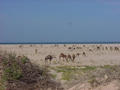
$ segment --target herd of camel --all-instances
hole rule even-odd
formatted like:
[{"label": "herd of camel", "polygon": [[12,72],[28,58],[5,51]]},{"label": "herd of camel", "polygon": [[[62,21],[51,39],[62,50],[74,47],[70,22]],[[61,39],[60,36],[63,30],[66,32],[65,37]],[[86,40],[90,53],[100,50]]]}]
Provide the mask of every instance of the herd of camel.
[{"label": "herd of camel", "polygon": [[[67,55],[63,53],[60,53],[59,58],[59,60],[68,61],[66,62],[70,61],[74,62],[74,61],[77,55],[78,57],[80,55],[80,53],[70,55],[70,54]],[[45,62],[51,61],[50,62],[54,59],[52,58],[57,58],[55,56],[51,55],[47,55],[45,58]],[[87,53],[83,52],[83,55],[86,56],[86,54]]]},{"label": "herd of camel", "polygon": [[[92,49],[88,47],[85,45],[81,46],[83,47],[79,46],[73,45],[70,47],[68,47],[68,50],[74,51],[72,50],[77,50],[81,49],[82,51],[82,48],[86,48],[91,52],[95,51],[95,53],[97,49],[98,51],[101,50],[105,50],[116,51],[120,51],[120,48],[117,46],[108,46],[100,45],[96,45],[92,46],[95,48]],[[59,56],[59,60],[65,61],[68,62],[69,61],[74,62],[76,57],[79,57],[79,55],[86,56],[88,56],[85,54],[87,53],[83,51],[81,55],[81,53],[72,54],[68,54],[60,53]],[[45,61],[46,62],[50,62],[55,58],[57,58],[55,56],[51,55],[47,55],[47,57],[46,55],[44,59]],[[59,47],[59,45],[57,44],[55,44],[54,47]],[[39,52],[37,51],[39,50],[35,49],[35,53]],[[21,48],[22,48],[22,45],[18,46]],[[67,45],[64,45],[64,47],[67,47]],[[32,47],[32,45],[29,46]]]},{"label": "herd of camel", "polygon": [[[69,54],[65,55],[67,54],[61,53],[59,55],[59,60],[62,60],[67,62],[70,61],[74,62],[76,57],[79,57],[80,53],[72,54],[71,55]],[[47,61],[51,62],[54,58],[57,58],[55,56],[51,55],[47,55],[45,58],[45,62],[49,62]],[[108,46],[104,47],[104,49],[108,50],[112,50],[111,51],[113,50],[118,51],[120,50],[119,47],[111,47],[113,46],[107,47]],[[80,49],[78,47],[74,48],[76,47],[70,47],[67,49],[73,49],[71,50]],[[101,48],[102,47],[98,46],[97,45],[96,50],[100,50]],[[84,56],[87,56],[85,52],[82,52],[83,57]],[[89,51],[94,51],[91,49],[89,49]]]}]

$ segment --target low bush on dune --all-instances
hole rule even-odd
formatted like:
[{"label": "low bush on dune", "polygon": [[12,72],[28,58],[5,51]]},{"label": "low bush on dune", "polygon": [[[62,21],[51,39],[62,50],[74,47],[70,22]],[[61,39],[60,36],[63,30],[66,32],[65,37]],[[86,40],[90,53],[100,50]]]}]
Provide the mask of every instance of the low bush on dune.
[{"label": "low bush on dune", "polygon": [[[32,64],[29,59],[25,56],[17,56],[14,54],[8,54],[6,55],[2,55],[1,64],[3,68],[2,68],[3,70],[2,77],[1,81],[5,83],[3,84],[4,88],[2,87],[0,87],[0,90],[46,90],[50,89],[55,90],[63,90],[60,86],[60,84],[52,80],[50,76],[52,76],[48,74],[46,69],[45,68],[41,68],[37,66]],[[4,89],[1,89],[2,88]]]}]

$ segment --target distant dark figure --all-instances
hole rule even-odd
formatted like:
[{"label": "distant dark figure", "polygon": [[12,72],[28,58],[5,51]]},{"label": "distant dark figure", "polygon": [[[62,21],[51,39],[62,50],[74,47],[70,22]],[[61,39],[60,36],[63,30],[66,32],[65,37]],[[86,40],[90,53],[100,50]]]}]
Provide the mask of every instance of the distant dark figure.
[{"label": "distant dark figure", "polygon": [[117,47],[113,48],[116,50],[114,51],[119,51],[119,48]]},{"label": "distant dark figure", "polygon": [[76,56],[80,56],[80,53],[77,53]]},{"label": "distant dark figure", "polygon": [[100,50],[100,46],[97,46],[97,50]]},{"label": "distant dark figure", "polygon": [[63,62],[65,59],[67,62],[67,55],[66,55],[62,53],[59,55],[59,59],[63,58]]},{"label": "distant dark figure", "polygon": [[86,47],[84,44],[83,47]]},{"label": "distant dark figure", "polygon": [[106,45],[105,49],[108,50],[108,47]]},{"label": "distant dark figure", "polygon": [[19,45],[19,48],[22,48],[23,46],[24,45]]},{"label": "distant dark figure", "polygon": [[51,64],[52,59],[55,58],[57,58],[51,55],[47,55],[45,58],[45,62],[51,61],[50,62]]},{"label": "distant dark figure", "polygon": [[73,49],[75,50],[75,46]]},{"label": "distant dark figure", "polygon": [[83,52],[83,56],[86,56],[86,54],[87,53]]},{"label": "distant dark figure", "polygon": [[74,61],[76,57],[74,53],[72,56],[72,60],[74,63]]},{"label": "distant dark figure", "polygon": [[94,50],[90,49],[88,50],[91,52]]},{"label": "distant dark figure", "polygon": [[66,47],[66,44],[64,44],[64,47]]},{"label": "distant dark figure", "polygon": [[68,47],[68,49],[72,49],[72,47]]}]

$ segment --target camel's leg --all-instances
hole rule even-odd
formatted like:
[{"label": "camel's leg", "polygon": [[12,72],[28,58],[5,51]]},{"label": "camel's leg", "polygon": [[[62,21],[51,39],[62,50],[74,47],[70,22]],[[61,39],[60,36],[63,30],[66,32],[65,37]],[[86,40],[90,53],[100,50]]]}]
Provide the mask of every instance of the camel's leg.
[{"label": "camel's leg", "polygon": [[68,58],[64,58],[66,59],[66,62],[68,62]]}]

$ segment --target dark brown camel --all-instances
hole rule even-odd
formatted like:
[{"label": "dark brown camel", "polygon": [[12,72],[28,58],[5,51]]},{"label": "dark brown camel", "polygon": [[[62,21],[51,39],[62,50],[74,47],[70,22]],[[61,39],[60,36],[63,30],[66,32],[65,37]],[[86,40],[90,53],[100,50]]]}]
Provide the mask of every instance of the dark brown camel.
[{"label": "dark brown camel", "polygon": [[47,55],[45,58],[45,62],[51,61],[50,62],[51,64],[52,59],[55,58],[57,58],[51,55]]},{"label": "dark brown camel", "polygon": [[59,59],[63,58],[63,62],[65,59],[67,62],[67,55],[66,55],[62,53],[59,55]]},{"label": "dark brown camel", "polygon": [[119,48],[118,47],[114,47],[115,51],[119,51]]},{"label": "dark brown camel", "polygon": [[83,56],[86,56],[86,54],[87,53],[83,52]]},{"label": "dark brown camel", "polygon": [[97,46],[97,50],[100,50],[100,46]]},{"label": "dark brown camel", "polygon": [[81,53],[77,53],[76,56],[79,56],[80,54]]},{"label": "dark brown camel", "polygon": [[68,47],[68,49],[72,49],[72,47]]}]

